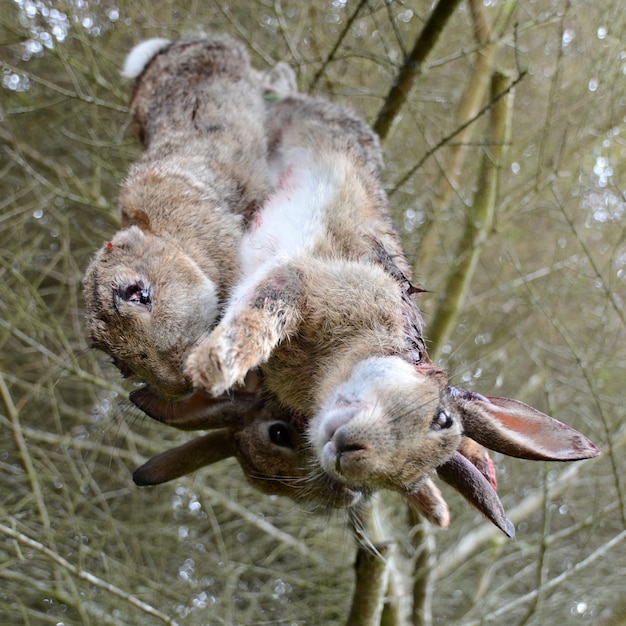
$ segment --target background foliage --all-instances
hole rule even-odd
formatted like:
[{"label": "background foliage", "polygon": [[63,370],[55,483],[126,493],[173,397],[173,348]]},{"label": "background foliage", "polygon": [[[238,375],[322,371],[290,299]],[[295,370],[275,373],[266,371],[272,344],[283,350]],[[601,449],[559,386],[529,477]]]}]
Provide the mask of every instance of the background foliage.
[{"label": "background foliage", "polygon": [[[604,451],[598,459],[570,465],[518,461],[495,455],[502,500],[517,528],[517,539],[509,542],[447,489],[453,517],[449,531],[428,533],[435,542],[432,615],[434,624],[626,624],[623,585],[626,570],[624,478],[625,417],[626,147],[626,14],[621,0],[489,0],[460,3],[423,62],[409,66],[413,89],[384,129],[379,114],[433,7],[423,0],[273,0],[229,1],[0,0],[0,523],[0,622],[8,624],[339,624],[348,613],[352,583],[353,544],[342,514],[317,517],[290,501],[260,496],[247,486],[237,465],[227,462],[170,485],[140,491],[130,474],[145,458],[186,437],[140,416],[126,402],[128,389],[104,356],[89,349],[82,331],[81,275],[91,254],[118,226],[116,199],[120,182],[140,148],[127,127],[126,107],[131,88],[118,74],[126,52],[142,38],[224,30],[247,41],[257,68],[285,59],[297,70],[300,87],[350,103],[382,132],[387,163],[386,184],[418,281],[430,291],[422,300],[435,357],[450,369],[453,383],[486,393],[516,397],[554,415],[590,436]],[[488,83],[495,70],[518,83],[505,97],[504,141],[496,140]],[[393,497],[380,496],[380,507],[389,512],[400,551],[415,559],[402,507]],[[495,173],[493,215],[474,220],[483,190],[480,165]],[[474,266],[451,309],[452,278],[472,251]]]}]

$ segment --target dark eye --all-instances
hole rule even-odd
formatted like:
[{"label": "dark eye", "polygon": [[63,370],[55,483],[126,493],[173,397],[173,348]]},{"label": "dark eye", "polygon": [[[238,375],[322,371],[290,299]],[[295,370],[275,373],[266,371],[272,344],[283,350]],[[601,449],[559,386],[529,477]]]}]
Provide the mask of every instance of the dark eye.
[{"label": "dark eye", "polygon": [[271,442],[279,446],[283,447],[294,448],[290,430],[287,424],[278,422],[272,424],[268,427],[268,431]]},{"label": "dark eye", "polygon": [[128,302],[139,304],[145,306],[150,312],[152,304],[150,290],[141,283],[133,283],[119,290],[119,294],[122,299]]},{"label": "dark eye", "polygon": [[433,420],[431,424],[431,428],[435,430],[441,430],[450,428],[454,422],[452,416],[445,410],[440,410],[437,414]]}]

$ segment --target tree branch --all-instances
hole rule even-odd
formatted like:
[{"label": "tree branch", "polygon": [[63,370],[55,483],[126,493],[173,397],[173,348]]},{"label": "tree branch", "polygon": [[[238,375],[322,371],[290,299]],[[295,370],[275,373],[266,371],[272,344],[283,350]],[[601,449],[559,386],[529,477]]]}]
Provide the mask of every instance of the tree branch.
[{"label": "tree branch", "polygon": [[592,553],[586,558],[547,582],[541,587],[532,590],[524,595],[519,596],[507,604],[502,605],[490,613],[482,616],[481,619],[467,622],[467,626],[477,626],[500,617],[520,605],[533,599],[540,593],[544,593],[558,586],[568,578],[582,571],[595,561],[616,548],[622,541],[626,539],[626,530],[623,530],[606,543]]},{"label": "tree branch", "polygon": [[176,626],[177,622],[173,619],[159,611],[152,606],[134,596],[96,576],[90,572],[75,566],[57,553],[43,544],[4,524],[0,524],[0,531],[9,537],[21,544],[29,547],[39,552],[55,563],[73,576],[86,581],[90,584],[111,594],[125,601],[149,615],[163,622],[172,626]]},{"label": "tree branch", "polygon": [[373,128],[384,141],[393,123],[412,89],[415,79],[420,72],[422,64],[436,43],[447,22],[461,0],[439,0],[424,27],[414,46],[401,67],[394,84],[391,88],[379,113]]},{"label": "tree branch", "polygon": [[389,577],[389,567],[387,559],[391,546],[387,543],[375,545],[376,553],[368,547],[359,542],[355,564],[356,580],[347,626],[379,626],[384,602],[384,597]]},{"label": "tree branch", "polygon": [[[455,263],[451,270],[429,332],[431,359],[436,360],[441,349],[449,337],[461,310],[479,258],[481,248],[492,225],[501,165],[509,124],[510,103],[506,100],[500,99],[492,111],[490,131],[482,161],[479,185],[466,220],[465,229],[454,255]],[[492,79],[492,99],[505,90],[508,78],[500,73],[495,73]]]},{"label": "tree branch", "polygon": [[388,193],[389,197],[393,196],[398,190],[416,171],[420,169],[425,162],[436,152],[443,146],[456,137],[488,111],[502,98],[511,92],[515,87],[526,75],[528,71],[523,71],[505,90],[493,98],[485,106],[480,109],[476,115],[460,126],[451,133],[440,140],[434,147],[427,151],[421,159],[407,172],[402,176]]},{"label": "tree branch", "polygon": [[412,623],[416,626],[432,626],[432,599],[435,559],[435,541],[434,536],[424,519],[420,519],[418,515],[409,508],[409,514],[412,524],[416,525],[416,531],[412,539],[412,544],[415,548],[415,555],[413,589]]}]

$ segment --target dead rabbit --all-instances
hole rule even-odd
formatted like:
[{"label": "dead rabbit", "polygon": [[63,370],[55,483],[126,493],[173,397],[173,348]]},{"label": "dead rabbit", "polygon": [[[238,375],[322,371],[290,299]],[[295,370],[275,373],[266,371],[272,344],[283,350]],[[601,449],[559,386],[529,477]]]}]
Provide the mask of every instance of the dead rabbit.
[{"label": "dead rabbit", "polygon": [[[439,525],[447,525],[447,508],[430,477],[435,471],[465,495],[507,534],[514,533],[489,482],[490,470],[477,471],[481,457],[471,439],[506,454],[528,458],[571,460],[597,455],[597,448],[582,435],[520,402],[462,391],[449,385],[446,373],[429,362],[424,349],[420,312],[412,301],[408,267],[388,215],[386,198],[380,183],[379,146],[373,133],[351,113],[324,100],[293,95],[277,102],[270,129],[274,165],[282,173],[279,187],[254,218],[241,243],[241,275],[216,329],[191,352],[186,368],[196,385],[217,398],[259,366],[262,372],[264,389],[274,401],[273,417],[283,415],[284,429],[299,438],[293,460],[299,467],[290,471],[270,467],[256,474],[306,486],[308,479],[310,493],[342,494],[338,501],[349,502],[348,494],[363,495],[381,488],[396,490]],[[149,483],[154,469],[171,467],[192,449],[198,452],[197,465],[205,464],[202,457],[210,448],[211,436],[159,457],[140,470],[139,479]],[[169,419],[153,407],[153,414],[167,422],[181,424],[199,414],[190,408]],[[229,428],[227,422],[208,418],[203,425]]]}]

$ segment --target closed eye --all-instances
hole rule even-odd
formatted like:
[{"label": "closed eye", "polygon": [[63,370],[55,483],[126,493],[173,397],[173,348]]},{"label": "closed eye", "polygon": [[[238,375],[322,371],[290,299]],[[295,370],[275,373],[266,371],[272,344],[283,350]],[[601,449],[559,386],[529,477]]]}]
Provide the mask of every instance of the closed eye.
[{"label": "closed eye", "polygon": [[152,308],[152,300],[150,290],[149,288],[144,286],[143,282],[140,281],[130,284],[125,287],[120,287],[118,290],[118,294],[121,299],[127,302],[143,306],[150,312]]}]

